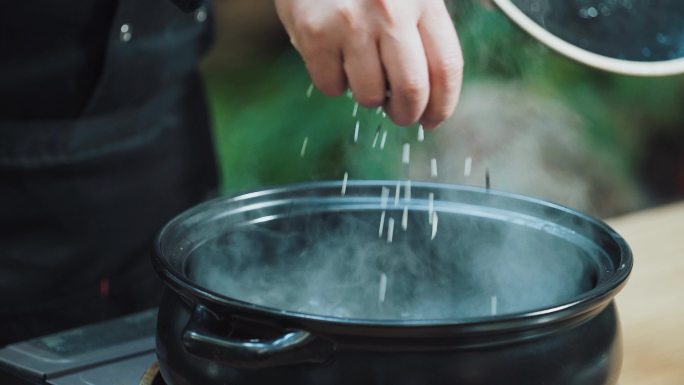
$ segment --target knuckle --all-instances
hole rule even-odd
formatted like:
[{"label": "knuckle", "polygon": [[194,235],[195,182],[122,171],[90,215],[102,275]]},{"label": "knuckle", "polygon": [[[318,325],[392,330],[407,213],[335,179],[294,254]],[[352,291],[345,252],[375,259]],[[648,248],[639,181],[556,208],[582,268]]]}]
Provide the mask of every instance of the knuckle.
[{"label": "knuckle", "polygon": [[311,40],[315,41],[324,36],[325,32],[325,24],[318,21],[314,19],[308,18],[301,18],[297,23],[295,27],[299,34],[306,40]]},{"label": "knuckle", "polygon": [[371,0],[372,5],[379,13],[381,15],[387,20],[392,21],[393,19],[393,13],[392,9],[393,1],[389,0]]},{"label": "knuckle", "polygon": [[349,31],[353,32],[359,30],[361,26],[360,25],[359,20],[360,18],[355,8],[349,3],[345,2],[338,5],[336,10],[338,17],[341,22],[343,27]]},{"label": "knuckle", "polygon": [[449,76],[456,79],[459,78],[464,69],[464,62],[463,57],[459,54],[452,54],[447,57],[444,61],[441,66],[446,73],[452,76]]},{"label": "knuckle", "polygon": [[459,80],[461,72],[462,73],[464,65],[462,57],[459,55],[450,55],[439,62],[432,72],[433,79],[448,86],[455,85]]},{"label": "knuckle", "polygon": [[448,66],[444,65],[437,65],[431,72],[432,82],[443,85],[450,86],[456,82],[456,74],[452,68]]},{"label": "knuckle", "polygon": [[389,9],[389,6],[391,2],[391,0],[372,0],[372,4],[373,4],[377,7],[383,8],[385,9]]}]

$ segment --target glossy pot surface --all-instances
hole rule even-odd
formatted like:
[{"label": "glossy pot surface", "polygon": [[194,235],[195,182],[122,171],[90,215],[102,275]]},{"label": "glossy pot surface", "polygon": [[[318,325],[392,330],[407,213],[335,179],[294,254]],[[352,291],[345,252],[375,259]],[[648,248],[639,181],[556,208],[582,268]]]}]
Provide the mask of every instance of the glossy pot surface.
[{"label": "glossy pot surface", "polygon": [[621,364],[621,338],[613,298],[626,281],[632,266],[632,256],[624,240],[604,223],[570,209],[535,199],[464,186],[388,181],[350,181],[343,196],[339,182],[323,182],[290,186],[209,201],[180,215],[163,228],[156,241],[154,264],[167,287],[158,318],[157,349],[162,374],[170,385],[203,384],[508,384],[550,384],[615,385]]}]

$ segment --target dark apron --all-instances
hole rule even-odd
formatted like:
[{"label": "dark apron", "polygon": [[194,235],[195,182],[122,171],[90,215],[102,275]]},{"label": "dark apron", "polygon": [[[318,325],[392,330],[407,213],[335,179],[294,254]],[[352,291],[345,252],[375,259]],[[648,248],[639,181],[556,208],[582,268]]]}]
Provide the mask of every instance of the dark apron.
[{"label": "dark apron", "polygon": [[[181,211],[206,198],[218,185],[203,88],[196,69],[197,61],[209,43],[208,21],[193,14],[184,14],[165,0],[122,0],[115,15],[101,79],[80,117],[72,120],[0,122],[0,345],[6,343],[109,318],[155,305],[160,292],[160,283],[151,269],[149,255],[154,235],[165,222]],[[129,24],[130,37],[123,36],[121,27]]]}]

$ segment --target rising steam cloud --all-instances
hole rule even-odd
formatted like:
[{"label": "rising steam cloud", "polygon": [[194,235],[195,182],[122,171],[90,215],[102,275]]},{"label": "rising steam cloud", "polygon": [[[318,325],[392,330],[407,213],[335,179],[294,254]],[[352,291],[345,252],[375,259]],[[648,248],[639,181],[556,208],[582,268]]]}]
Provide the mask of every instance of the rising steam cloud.
[{"label": "rising steam cloud", "polygon": [[[487,218],[477,215],[440,211],[440,231],[432,241],[426,202],[417,197],[409,211],[407,232],[396,226],[392,244],[384,237],[378,237],[379,210],[336,211],[298,214],[282,219],[229,229],[195,249],[190,258],[190,276],[201,286],[228,297],[273,308],[325,316],[360,319],[407,320],[447,319],[458,320],[521,312],[558,305],[595,285],[595,266],[585,250],[557,234],[507,218]],[[387,211],[387,217],[401,222],[403,207]]]}]

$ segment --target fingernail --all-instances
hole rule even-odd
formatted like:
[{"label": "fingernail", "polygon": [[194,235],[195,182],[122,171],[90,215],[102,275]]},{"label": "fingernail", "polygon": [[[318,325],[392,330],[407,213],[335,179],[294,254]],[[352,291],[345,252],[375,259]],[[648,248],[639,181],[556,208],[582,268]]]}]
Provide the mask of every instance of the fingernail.
[{"label": "fingernail", "polygon": [[421,121],[420,123],[422,124],[425,130],[433,130],[438,128],[441,126],[442,122],[436,122],[438,123],[426,121]]}]

